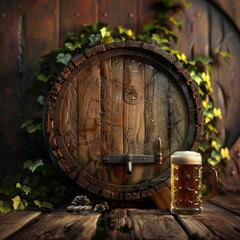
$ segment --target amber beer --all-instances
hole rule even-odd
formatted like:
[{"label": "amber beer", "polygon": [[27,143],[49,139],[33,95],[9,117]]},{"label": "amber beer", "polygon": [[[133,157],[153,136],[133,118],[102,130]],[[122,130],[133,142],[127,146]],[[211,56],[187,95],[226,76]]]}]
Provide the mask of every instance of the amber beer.
[{"label": "amber beer", "polygon": [[[202,167],[202,158],[200,154],[196,152],[190,151],[180,151],[174,153],[171,157],[171,212],[179,214],[196,214],[202,212],[202,200],[209,199],[215,197],[217,192],[217,175],[215,169],[208,167]],[[202,196],[202,190],[201,192],[202,184],[202,170],[207,171],[211,173],[213,177],[212,189],[211,193],[206,196]]]}]

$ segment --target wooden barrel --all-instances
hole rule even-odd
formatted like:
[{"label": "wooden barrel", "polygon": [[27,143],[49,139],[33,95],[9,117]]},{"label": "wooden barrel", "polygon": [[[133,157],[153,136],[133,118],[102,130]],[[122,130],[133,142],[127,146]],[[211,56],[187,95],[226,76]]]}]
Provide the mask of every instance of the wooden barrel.
[{"label": "wooden barrel", "polygon": [[71,62],[62,72],[56,81],[50,93],[45,120],[45,130],[51,156],[54,162],[58,166],[72,179],[82,187],[98,195],[114,199],[123,199],[127,200],[138,199],[149,196],[158,191],[161,187],[170,178],[170,169],[169,160],[170,154],[176,151],[189,149],[196,150],[201,133],[203,119],[201,101],[197,87],[187,72],[175,57],[153,45],[134,41],[126,41],[97,46],[74,58]]}]

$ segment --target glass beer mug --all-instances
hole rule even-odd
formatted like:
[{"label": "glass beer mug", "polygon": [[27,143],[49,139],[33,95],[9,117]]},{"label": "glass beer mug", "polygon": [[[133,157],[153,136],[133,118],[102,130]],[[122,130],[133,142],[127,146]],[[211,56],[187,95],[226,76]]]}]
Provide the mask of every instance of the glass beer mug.
[{"label": "glass beer mug", "polygon": [[[191,151],[179,151],[171,155],[171,212],[175,214],[197,214],[202,212],[202,200],[207,200],[212,198],[216,196],[217,192],[217,173],[215,169],[209,166],[205,167],[202,167],[202,159],[201,154]],[[202,171],[211,173],[212,184],[212,188],[211,192],[207,195],[202,195]]]}]

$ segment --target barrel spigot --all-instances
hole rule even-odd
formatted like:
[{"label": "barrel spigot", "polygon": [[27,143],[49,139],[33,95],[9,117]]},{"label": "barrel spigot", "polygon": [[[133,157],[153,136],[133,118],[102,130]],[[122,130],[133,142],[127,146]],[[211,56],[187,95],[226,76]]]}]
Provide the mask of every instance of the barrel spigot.
[{"label": "barrel spigot", "polygon": [[132,174],[132,168],[133,156],[131,154],[127,154],[125,158],[125,162],[127,174],[130,175]]}]

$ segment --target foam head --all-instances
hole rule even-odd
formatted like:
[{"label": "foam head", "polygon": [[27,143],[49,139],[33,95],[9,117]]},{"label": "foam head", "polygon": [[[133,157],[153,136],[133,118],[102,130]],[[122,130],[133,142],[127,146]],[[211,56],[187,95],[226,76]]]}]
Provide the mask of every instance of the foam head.
[{"label": "foam head", "polygon": [[201,154],[198,153],[193,151],[178,151],[171,155],[171,164],[184,165],[202,165],[202,159]]}]

